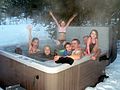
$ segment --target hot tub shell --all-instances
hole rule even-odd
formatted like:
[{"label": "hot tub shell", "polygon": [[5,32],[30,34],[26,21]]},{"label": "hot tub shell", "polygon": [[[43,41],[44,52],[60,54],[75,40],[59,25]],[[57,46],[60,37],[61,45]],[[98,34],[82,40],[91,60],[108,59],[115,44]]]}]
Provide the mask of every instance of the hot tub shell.
[{"label": "hot tub shell", "polygon": [[[99,76],[102,75],[104,70],[107,63],[107,61],[105,60],[101,61],[97,60],[96,61],[90,60],[90,57],[84,57],[80,60],[79,61],[75,61],[73,65],[63,64],[64,65],[52,66],[48,66],[40,64],[37,63],[32,60],[27,60],[21,59],[21,57],[23,58],[27,58],[27,57],[19,55],[16,56],[18,57],[13,57],[12,59],[12,54],[10,59],[9,53],[1,51],[2,54],[0,54],[0,71],[1,73],[0,78],[0,82],[1,82],[8,86],[9,85],[11,85],[20,84],[20,85],[28,90],[82,90],[86,88],[84,87],[90,86],[94,86],[97,81]],[[50,62],[54,63],[55,62],[50,61],[49,64]]]},{"label": "hot tub shell", "polygon": [[[101,56],[104,55],[108,58],[103,59],[105,60],[99,61],[99,57],[98,59],[94,61],[90,59],[90,56],[86,56],[80,59],[81,60],[77,60],[72,64],[74,65],[62,64],[55,64],[55,62],[51,60],[52,61],[43,62],[39,62],[33,59],[21,55],[9,53],[5,51],[1,50],[0,51],[0,83],[6,85],[4,86],[9,86],[19,84],[28,90],[84,90],[87,86],[91,86],[95,85],[100,75],[104,74],[105,67],[112,61],[110,60],[114,61],[117,54],[115,53],[116,51],[116,44],[115,42],[116,40],[114,36],[115,36],[114,31],[110,29],[107,27],[97,27],[96,26],[97,30],[99,30],[99,37],[100,47],[102,51]],[[84,33],[88,35],[91,29],[96,27],[94,27],[71,27],[73,28],[69,28],[68,32],[66,33],[68,37],[67,38],[68,41],[71,41],[72,37],[73,38],[79,37],[81,40],[83,36],[83,32]],[[71,33],[75,33],[74,35]],[[85,30],[90,29],[87,31]]]}]

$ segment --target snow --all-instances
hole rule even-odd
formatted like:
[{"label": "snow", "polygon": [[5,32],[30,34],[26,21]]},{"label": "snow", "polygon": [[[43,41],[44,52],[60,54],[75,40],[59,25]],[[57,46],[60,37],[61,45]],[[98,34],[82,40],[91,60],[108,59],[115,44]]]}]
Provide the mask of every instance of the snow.
[{"label": "snow", "polygon": [[[28,30],[26,28],[28,24],[21,24],[17,25],[0,25],[0,46],[14,45],[17,44],[23,44],[28,42]],[[49,35],[46,31],[47,27],[40,24],[35,25],[37,26],[33,26],[32,35],[33,37],[37,37],[41,40],[48,40],[49,39]]]},{"label": "snow", "polygon": [[120,90],[120,69],[119,71],[120,67],[120,54],[117,54],[117,58],[116,59],[113,63],[108,66],[107,67],[105,71],[107,76],[109,76],[109,78],[105,79],[104,82],[102,82],[96,85],[96,87],[88,87],[84,90]]},{"label": "snow", "polygon": [[2,23],[1,21],[0,30],[0,47],[2,46],[13,45],[18,44],[16,45],[21,44],[23,44],[28,42],[28,30],[26,30],[27,25],[32,24],[33,27],[32,34],[33,37],[38,37],[40,41],[41,40],[48,40],[50,39],[49,36],[48,32],[45,30],[48,30],[50,28],[49,25],[46,25],[42,23],[42,22],[38,24],[34,23],[34,20],[28,17],[29,18],[24,18],[24,13],[22,14],[18,17],[9,17],[5,18],[5,19]]}]

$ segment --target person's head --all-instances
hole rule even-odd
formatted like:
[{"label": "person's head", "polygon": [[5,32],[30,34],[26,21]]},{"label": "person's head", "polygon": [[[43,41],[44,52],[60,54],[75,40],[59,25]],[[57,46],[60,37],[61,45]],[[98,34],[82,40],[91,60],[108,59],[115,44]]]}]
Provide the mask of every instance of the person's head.
[{"label": "person's head", "polygon": [[15,50],[15,53],[18,54],[22,55],[22,49],[19,47],[18,46]]},{"label": "person's head", "polygon": [[31,44],[33,48],[38,48],[39,46],[39,39],[37,38],[33,38]]},{"label": "person's head", "polygon": [[51,49],[49,45],[47,45],[44,47],[44,51],[43,51],[45,55],[50,55],[51,53]]},{"label": "person's head", "polygon": [[65,27],[66,24],[64,20],[60,20],[59,22],[61,27]]},{"label": "person's head", "polygon": [[67,42],[66,42],[64,46],[64,47],[67,51],[71,51],[72,50],[71,45],[71,43]]},{"label": "person's head", "polygon": [[83,37],[84,44],[86,45],[87,44],[88,36],[87,35]]},{"label": "person's head", "polygon": [[93,29],[90,34],[90,36],[93,40],[94,39],[98,38],[98,31],[94,29]]},{"label": "person's head", "polygon": [[80,41],[77,39],[73,39],[71,42],[72,49],[74,50],[80,48]]}]

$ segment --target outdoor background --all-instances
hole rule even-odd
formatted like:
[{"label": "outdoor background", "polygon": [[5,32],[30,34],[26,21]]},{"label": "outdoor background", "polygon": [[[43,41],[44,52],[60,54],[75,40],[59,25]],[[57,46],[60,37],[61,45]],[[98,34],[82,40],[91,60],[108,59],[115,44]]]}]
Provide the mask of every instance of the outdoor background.
[{"label": "outdoor background", "polygon": [[[120,39],[120,24],[120,0],[0,0],[0,25],[7,25],[20,24],[20,20],[24,18],[25,19],[27,20],[28,18],[33,20],[33,22],[32,22],[34,25],[38,23],[43,25],[44,26],[50,25],[48,26],[51,31],[47,30],[49,34],[51,34],[50,38],[54,38],[53,30],[54,25],[55,24],[50,22],[53,21],[49,14],[49,11],[52,11],[58,20],[63,19],[67,21],[74,13],[78,13],[78,15],[74,20],[71,25],[74,26],[107,26],[111,27],[111,25],[117,34],[118,39]],[[51,25],[53,25],[53,27],[51,28]]]}]

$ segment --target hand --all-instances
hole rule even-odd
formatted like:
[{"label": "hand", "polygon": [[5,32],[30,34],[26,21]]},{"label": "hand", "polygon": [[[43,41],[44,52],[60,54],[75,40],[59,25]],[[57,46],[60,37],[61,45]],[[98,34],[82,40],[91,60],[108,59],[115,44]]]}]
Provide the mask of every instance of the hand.
[{"label": "hand", "polygon": [[32,25],[28,25],[27,28],[27,29],[31,31],[32,29]]},{"label": "hand", "polygon": [[51,11],[48,12],[50,13],[48,14],[53,15]]},{"label": "hand", "polygon": [[84,51],[83,54],[86,55],[88,54]]},{"label": "hand", "polygon": [[56,40],[53,41],[56,43],[57,47],[58,46],[60,45],[60,41]]},{"label": "hand", "polygon": [[60,57],[61,56],[54,56],[54,61],[57,61]]},{"label": "hand", "polygon": [[92,60],[96,60],[96,57],[94,56],[91,57]]},{"label": "hand", "polygon": [[76,17],[78,14],[79,13],[76,13],[72,16]]}]

